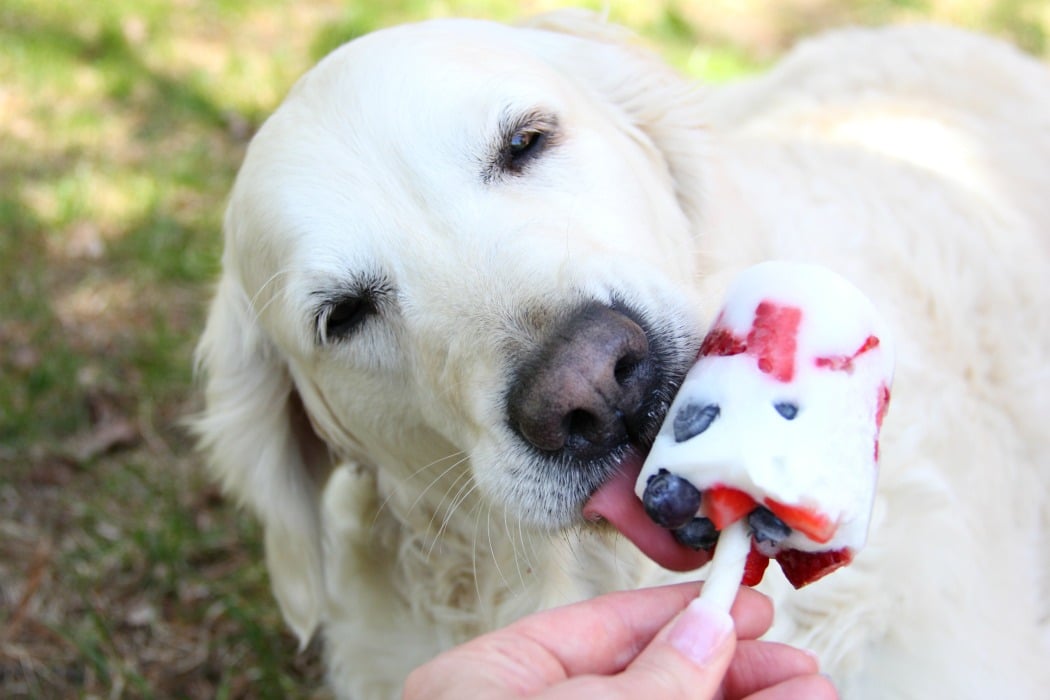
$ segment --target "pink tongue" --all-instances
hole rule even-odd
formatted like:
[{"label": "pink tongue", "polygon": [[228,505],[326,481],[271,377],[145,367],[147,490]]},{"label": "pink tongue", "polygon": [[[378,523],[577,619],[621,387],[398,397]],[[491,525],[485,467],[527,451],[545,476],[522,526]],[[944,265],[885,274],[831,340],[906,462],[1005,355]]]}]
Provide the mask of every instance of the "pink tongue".
[{"label": "pink tongue", "polygon": [[689,571],[700,567],[710,560],[711,554],[704,551],[695,551],[678,543],[670,531],[656,525],[646,513],[641,501],[634,492],[634,486],[642,467],[641,456],[626,459],[615,475],[594,494],[583,507],[583,514],[589,521],[601,517],[610,523],[645,554],[662,567],[676,571]]}]

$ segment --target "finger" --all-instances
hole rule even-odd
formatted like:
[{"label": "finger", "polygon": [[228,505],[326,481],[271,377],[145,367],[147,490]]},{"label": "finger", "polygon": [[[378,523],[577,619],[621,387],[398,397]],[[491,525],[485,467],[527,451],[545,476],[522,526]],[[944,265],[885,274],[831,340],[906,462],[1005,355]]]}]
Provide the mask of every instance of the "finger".
[{"label": "finger", "polygon": [[[405,697],[442,697],[445,689],[452,695],[466,684],[474,690],[508,691],[511,696],[527,696],[576,675],[617,673],[625,667],[668,621],[698,595],[699,583],[677,585],[616,593],[534,614],[507,627],[479,637],[444,653],[414,671],[405,683],[408,689],[428,690],[429,695],[412,695],[406,691]],[[745,620],[763,616],[765,603],[760,597],[751,604],[742,601],[739,614]]]},{"label": "finger", "polygon": [[[442,654],[412,673],[408,688],[429,689],[429,698],[442,697],[439,691],[447,685],[452,695],[467,680],[474,689],[509,690],[520,696],[528,695],[572,677],[593,674],[604,676],[621,672],[672,618],[696,598],[700,587],[697,582],[621,592],[535,614],[505,628],[482,636]],[[742,589],[731,610],[740,638],[756,637],[767,631],[772,621],[772,604],[765,596],[749,589]]]},{"label": "finger", "polygon": [[[590,674],[609,675],[623,670],[672,618],[697,597],[699,586],[695,582],[655,588],[619,592],[537,614],[516,623],[502,632],[524,637],[535,643],[557,659],[564,674],[562,678]],[[749,589],[743,589],[731,610],[739,637],[749,639],[759,636],[768,629],[772,621],[772,604],[765,596]],[[549,678],[551,684],[561,678]]]},{"label": "finger", "polygon": [[785,644],[756,641],[740,641],[737,646],[736,652],[726,675],[724,686],[725,695],[728,700],[748,697],[762,689],[767,688],[797,677],[818,674],[819,665],[815,657],[806,652]]},{"label": "finger", "polygon": [[747,587],[742,587],[739,591],[730,612],[735,624],[737,638],[749,640],[756,639],[767,632],[772,625],[774,613],[772,601],[765,595]]},{"label": "finger", "polygon": [[716,697],[732,657],[736,642],[732,619],[728,614],[704,601],[695,598],[676,618],[657,634],[649,645],[620,673],[613,676],[586,676],[574,678],[558,685],[538,696],[544,700],[576,700],[581,697],[599,697],[610,700],[635,700],[639,698],[659,698],[663,700],[680,700]]},{"label": "finger", "polygon": [[747,696],[746,700],[797,700],[802,697],[808,700],[838,700],[839,696],[832,682],[827,677],[820,675],[810,675],[808,676],[797,676],[774,686],[763,689],[751,695]]}]

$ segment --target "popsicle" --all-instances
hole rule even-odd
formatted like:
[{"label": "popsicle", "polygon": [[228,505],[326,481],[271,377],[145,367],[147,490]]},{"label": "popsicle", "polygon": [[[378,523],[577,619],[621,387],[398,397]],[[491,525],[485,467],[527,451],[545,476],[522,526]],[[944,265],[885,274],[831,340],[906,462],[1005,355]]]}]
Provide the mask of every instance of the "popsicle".
[{"label": "popsicle", "polygon": [[775,559],[796,589],[847,565],[866,542],[878,473],[879,432],[888,406],[893,373],[893,342],[884,320],[864,294],[838,274],[818,265],[777,261],[758,264],[743,271],[735,281],[673,403],[634,488],[649,515],[658,525],[671,529],[678,541],[695,549],[714,549],[710,575],[702,594],[729,609],[739,585],[755,585],[762,579],[768,560]]}]

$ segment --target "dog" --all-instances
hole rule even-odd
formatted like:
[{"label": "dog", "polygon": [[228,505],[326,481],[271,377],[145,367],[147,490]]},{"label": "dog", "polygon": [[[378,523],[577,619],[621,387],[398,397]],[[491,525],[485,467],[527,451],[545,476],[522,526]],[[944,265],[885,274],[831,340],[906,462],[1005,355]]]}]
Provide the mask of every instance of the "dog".
[{"label": "dog", "polygon": [[629,32],[584,12],[564,11],[515,25],[446,18],[381,30],[344,44],[306,74],[253,138],[233,188],[224,224],[223,268],[197,353],[206,402],[195,428],[214,475],[264,526],[267,567],[282,614],[303,643],[322,632],[329,680],[337,696],[360,699],[397,697],[404,675],[442,650],[536,610],[612,591],[703,576],[691,554],[642,517],[632,482],[730,279],[747,265],[771,258],[826,265],[862,287],[888,319],[898,340],[896,393],[882,432],[880,479],[867,546],[852,565],[796,593],[771,566],[762,585],[778,610],[770,637],[813,650],[845,698],[1044,698],[1050,683],[1050,486],[1047,380],[1050,343],[1050,75],[1044,65],[1002,42],[947,27],[923,26],[843,30],[804,42],[766,74],[723,86],[697,86],[665,65]]}]

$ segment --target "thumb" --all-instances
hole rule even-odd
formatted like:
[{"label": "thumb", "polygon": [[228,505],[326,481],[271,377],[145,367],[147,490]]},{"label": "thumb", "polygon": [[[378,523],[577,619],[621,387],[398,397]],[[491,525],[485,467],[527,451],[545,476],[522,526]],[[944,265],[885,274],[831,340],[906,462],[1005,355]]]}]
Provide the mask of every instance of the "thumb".
[{"label": "thumb", "polygon": [[[736,639],[733,620],[727,612],[697,597],[657,635],[647,648],[632,662],[621,676],[621,680],[634,684],[639,694],[633,697],[714,698],[718,693],[735,651]],[[666,687],[667,694],[652,692],[657,683]],[[647,695],[640,694],[648,689]]]},{"label": "thumb", "polygon": [[698,598],[694,600],[655,637],[622,672],[613,676],[590,676],[577,678],[540,697],[554,699],[588,697],[597,697],[635,700],[639,698],[659,698],[663,700],[708,700],[721,696],[720,689],[736,647],[734,624],[728,613]]}]

